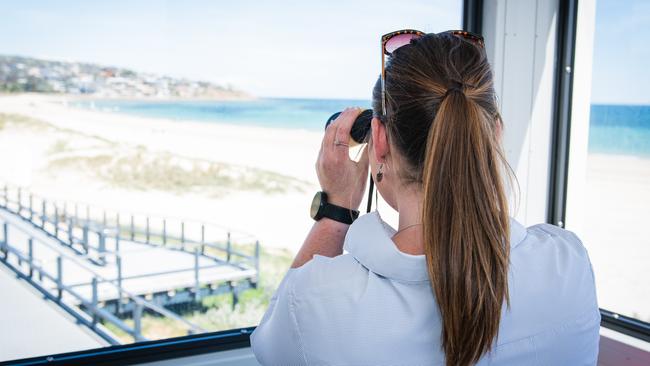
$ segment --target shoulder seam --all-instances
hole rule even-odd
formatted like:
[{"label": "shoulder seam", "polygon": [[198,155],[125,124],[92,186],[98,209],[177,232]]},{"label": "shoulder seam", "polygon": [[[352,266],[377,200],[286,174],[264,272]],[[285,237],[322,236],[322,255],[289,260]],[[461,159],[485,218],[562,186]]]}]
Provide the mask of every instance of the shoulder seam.
[{"label": "shoulder seam", "polygon": [[558,230],[562,230],[568,233],[570,233],[570,231],[561,228],[553,225],[552,224],[537,224],[532,226],[526,231],[531,230],[538,230],[555,237],[560,236],[557,231],[551,230],[546,229],[549,225],[553,227],[554,229]]}]

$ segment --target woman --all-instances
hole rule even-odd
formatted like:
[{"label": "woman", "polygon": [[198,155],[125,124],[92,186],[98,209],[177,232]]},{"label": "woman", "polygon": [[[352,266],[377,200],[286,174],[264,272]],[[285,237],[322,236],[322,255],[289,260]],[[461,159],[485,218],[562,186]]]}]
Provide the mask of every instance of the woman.
[{"label": "woman", "polygon": [[368,148],[358,163],[349,159],[346,142],[358,109],[347,109],[327,128],[316,166],[319,180],[329,205],[357,210],[362,199],[368,167],[384,200],[399,212],[399,226],[396,231],[384,223],[376,211],[360,217],[352,224],[337,215],[326,215],[315,223],[251,339],[253,351],[262,365],[596,365],[600,317],[596,299],[593,274],[586,250],[573,233],[545,224],[527,228],[510,218],[502,174],[508,171],[500,146],[501,125],[491,71],[480,37],[459,31],[425,35],[415,31],[401,31],[382,38],[383,51],[391,57],[373,93],[374,116]]}]

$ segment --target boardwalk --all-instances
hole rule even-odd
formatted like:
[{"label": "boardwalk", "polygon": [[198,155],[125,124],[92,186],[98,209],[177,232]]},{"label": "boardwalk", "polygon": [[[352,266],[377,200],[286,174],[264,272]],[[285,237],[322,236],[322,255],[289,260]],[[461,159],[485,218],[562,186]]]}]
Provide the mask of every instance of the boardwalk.
[{"label": "boardwalk", "polygon": [[0,311],[3,315],[2,328],[0,336],[0,360],[5,361],[13,359],[81,350],[109,345],[106,341],[102,339],[86,327],[77,323],[74,317],[60,309],[55,303],[44,299],[42,295],[27,283],[17,278],[15,274],[0,263],[0,292],[2,296],[0,303]]},{"label": "boardwalk", "polygon": [[[122,289],[135,295],[145,295],[182,288],[202,287],[226,281],[238,281],[255,275],[255,269],[242,269],[232,264],[218,262],[211,258],[189,252],[127,241],[120,241],[121,283]],[[48,248],[41,246],[39,253],[34,249],[34,259],[47,271],[54,274],[57,270],[57,259],[62,253],[72,258],[80,256],[72,250],[59,244],[56,239],[42,231],[34,229],[33,225],[19,217],[4,210],[0,210],[0,223],[8,222],[14,230],[8,230],[11,246],[27,254],[29,237],[44,243],[51,243]],[[116,264],[116,257],[108,253],[105,266],[82,260],[73,261],[65,261],[63,265],[63,284],[75,288],[85,297],[89,297],[92,278],[98,275],[117,283],[118,271]],[[118,298],[118,286],[100,282],[98,286],[98,301],[104,301]],[[195,277],[195,267],[198,267],[198,278]]]},{"label": "boardwalk", "polygon": [[[198,302],[204,296],[222,293],[232,293],[234,305],[239,291],[256,285],[258,281],[259,255],[259,242],[253,241],[246,254],[233,247],[231,232],[225,232],[222,241],[212,238],[206,224],[194,226],[200,230],[187,231],[188,222],[173,226],[181,229],[176,232],[171,230],[168,219],[157,220],[163,225],[153,226],[155,220],[147,215],[142,226],[137,225],[132,214],[126,227],[120,224],[118,213],[116,222],[110,223],[105,212],[98,218],[88,214],[88,207],[84,218],[80,217],[75,207],[73,215],[62,206],[42,200],[35,205],[36,198],[29,194],[27,204],[23,201],[26,197],[18,189],[12,202],[5,187],[0,212],[0,262],[23,280],[21,286],[30,285],[110,343],[120,343],[116,336],[101,325],[102,321],[110,323],[138,340],[147,340],[141,329],[141,319],[144,312],[154,313],[179,323],[190,333],[206,331],[168,309],[168,305]],[[133,319],[132,323],[124,322],[124,317]]]}]

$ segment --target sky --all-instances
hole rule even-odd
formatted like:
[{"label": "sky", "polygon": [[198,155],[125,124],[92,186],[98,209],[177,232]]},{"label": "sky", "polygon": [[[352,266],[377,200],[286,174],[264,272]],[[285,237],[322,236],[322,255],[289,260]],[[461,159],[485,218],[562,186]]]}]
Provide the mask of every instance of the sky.
[{"label": "sky", "polygon": [[[462,0],[430,0],[292,1],[288,0],[188,1],[64,1],[0,0],[0,54],[22,55],[48,59],[90,62],[173,76],[226,84],[261,97],[349,98],[369,99],[372,87],[380,71],[379,38],[381,34],[408,27],[430,32],[461,28]],[[650,77],[650,69],[644,66],[650,59],[650,0],[598,0],[594,51],[592,101],[599,103],[650,104],[650,93],[646,92]]]},{"label": "sky", "polygon": [[650,104],[650,93],[649,89],[650,81],[650,26],[650,0],[596,0],[596,23],[594,37],[594,43],[592,89],[592,102],[607,104]]},{"label": "sky", "polygon": [[295,1],[285,0],[263,1],[240,0],[234,1],[137,1],[22,1],[0,0],[0,53],[75,61],[85,61],[132,68],[136,70],[228,84],[258,96],[329,98],[353,98],[370,99],[371,88],[380,72],[380,35],[409,26],[429,33],[460,28],[462,1],[439,0],[435,1],[396,1],[374,0],[352,1]]}]

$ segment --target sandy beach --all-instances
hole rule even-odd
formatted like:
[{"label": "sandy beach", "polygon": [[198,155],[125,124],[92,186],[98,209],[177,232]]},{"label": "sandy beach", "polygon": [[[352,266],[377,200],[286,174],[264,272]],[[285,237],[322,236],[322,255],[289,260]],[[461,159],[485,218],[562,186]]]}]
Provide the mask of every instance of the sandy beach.
[{"label": "sandy beach", "polygon": [[[10,121],[0,128],[0,182],[27,188],[41,196],[73,202],[81,202],[109,209],[210,222],[238,231],[255,235],[265,246],[284,247],[297,251],[313,221],[307,216],[312,195],[318,188],[314,164],[320,146],[321,134],[307,131],[234,126],[230,125],[133,117],[121,114],[78,109],[69,106],[70,98],[41,95],[0,96],[0,113],[11,116],[28,116],[28,121]],[[158,175],[139,176],[133,172],[147,166]],[[247,188],[240,180],[249,180]]]},{"label": "sandy beach", "polygon": [[588,158],[585,226],[581,238],[590,255],[596,278],[600,307],[638,318],[650,323],[650,277],[644,275],[650,262],[650,236],[646,231],[650,218],[650,159],[631,156],[595,154],[590,154]]},{"label": "sandy beach", "polygon": [[[211,222],[258,237],[264,246],[287,248],[293,252],[297,251],[312,223],[308,211],[312,195],[318,188],[314,165],[321,139],[321,133],[295,130],[247,127],[210,123],[134,117],[122,114],[71,108],[69,98],[39,95],[0,96],[0,112],[5,114],[4,126],[0,125],[0,182],[28,188],[42,196],[74,202],[81,202],[116,210]],[[650,259],[650,238],[641,231],[647,224],[650,202],[650,159],[625,156],[591,154],[588,161],[586,225],[581,237],[590,254],[596,276],[601,306],[650,321],[650,279],[640,276]],[[28,116],[27,120],[9,121],[16,116]]]}]

